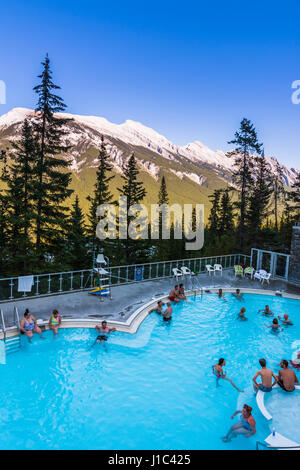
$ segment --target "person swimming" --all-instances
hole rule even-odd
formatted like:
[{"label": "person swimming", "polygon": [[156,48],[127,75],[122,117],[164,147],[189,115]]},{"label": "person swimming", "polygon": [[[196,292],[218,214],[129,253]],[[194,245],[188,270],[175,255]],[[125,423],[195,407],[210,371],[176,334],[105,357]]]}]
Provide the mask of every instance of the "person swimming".
[{"label": "person swimming", "polygon": [[292,321],[290,320],[289,315],[285,313],[283,316],[283,320],[279,315],[278,318],[282,323],[282,324],[286,326],[293,325]]},{"label": "person swimming", "polygon": [[101,343],[102,345],[108,339],[108,335],[117,330],[115,329],[117,328],[109,328],[106,321],[102,321],[101,326],[96,325],[96,328],[95,326],[96,331],[100,333],[97,337],[93,345]]},{"label": "person swimming", "polygon": [[226,364],[226,362],[224,358],[220,358],[217,364],[216,364],[212,366],[213,374],[216,376],[217,380],[217,386],[219,386],[219,379],[223,379],[230,382],[231,384],[237,391],[242,392],[244,391],[242,390],[241,390],[236,386],[232,380],[226,377],[226,371],[224,374],[223,368]]},{"label": "person swimming", "polygon": [[276,333],[280,331],[281,330],[283,330],[283,328],[279,325],[278,320],[277,318],[274,318],[271,325],[264,325],[268,328],[271,328],[273,333]]},{"label": "person swimming", "polygon": [[232,420],[236,415],[240,413],[241,417],[240,421],[232,426],[231,427],[226,435],[222,438],[223,442],[230,442],[232,438],[238,435],[243,435],[246,437],[250,437],[256,433],[256,423],[252,415],[252,407],[246,404],[245,403],[242,410],[237,410],[231,417]]},{"label": "person swimming", "polygon": [[157,306],[151,309],[148,313],[149,314],[153,312],[155,312],[159,314],[162,314],[162,309],[165,304],[160,300],[157,302]]},{"label": "person swimming", "polygon": [[273,310],[272,312],[267,304],[265,307],[265,309],[258,310],[258,313],[262,312],[264,315],[268,316],[272,316],[274,315]]},{"label": "person swimming", "polygon": [[171,302],[168,301],[167,303],[167,307],[163,313],[162,312],[163,316],[163,320],[165,321],[169,321],[173,318],[172,317],[173,310],[171,306]]},{"label": "person swimming", "polygon": [[247,321],[249,319],[245,316],[246,308],[244,307],[242,307],[238,315],[238,319],[243,321]]},{"label": "person swimming", "polygon": [[219,288],[218,293],[218,297],[226,301],[225,297],[224,297],[222,288]]},{"label": "person swimming", "polygon": [[231,294],[233,295],[233,296],[239,300],[242,300],[240,301],[244,300],[243,296],[240,291],[240,289],[236,289],[236,292]]}]

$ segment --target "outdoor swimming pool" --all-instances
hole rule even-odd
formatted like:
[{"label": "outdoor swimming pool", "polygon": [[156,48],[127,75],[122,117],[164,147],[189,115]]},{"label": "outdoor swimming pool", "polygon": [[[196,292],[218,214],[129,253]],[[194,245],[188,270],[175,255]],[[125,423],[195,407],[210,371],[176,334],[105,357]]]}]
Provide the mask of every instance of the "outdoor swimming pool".
[{"label": "outdoor swimming pool", "polygon": [[[265,357],[269,365],[277,374],[281,358],[290,359],[300,347],[300,301],[263,295],[244,294],[244,303],[227,293],[224,301],[215,294],[206,294],[189,303],[183,302],[174,307],[173,321],[167,325],[155,312],[146,318],[135,335],[117,332],[111,336],[105,348],[101,344],[91,348],[97,332],[90,329],[61,329],[59,338],[53,342],[51,331],[45,332],[44,342],[36,334],[32,345],[23,336],[21,351],[7,356],[7,365],[0,365],[0,411],[1,449],[255,449],[256,440],[264,440],[270,432],[270,425],[261,415],[256,405],[251,383],[252,378],[259,367],[258,358]],[[300,392],[289,394],[274,390],[266,400],[266,406],[274,415],[274,424],[283,435],[299,442]],[[221,439],[233,422],[230,418],[237,406],[245,403],[253,405],[253,415],[257,423],[257,434],[249,438],[239,437],[225,444]],[[277,314],[289,313],[295,324],[276,335],[264,326],[272,321],[256,311],[267,304]],[[225,357],[227,375],[246,392],[239,394],[228,382],[220,381],[220,387],[216,388],[216,380],[212,373],[212,364],[216,363],[219,357]],[[237,314],[242,306],[246,306],[248,322],[237,321]],[[283,417],[275,413],[281,406],[290,412]]]}]

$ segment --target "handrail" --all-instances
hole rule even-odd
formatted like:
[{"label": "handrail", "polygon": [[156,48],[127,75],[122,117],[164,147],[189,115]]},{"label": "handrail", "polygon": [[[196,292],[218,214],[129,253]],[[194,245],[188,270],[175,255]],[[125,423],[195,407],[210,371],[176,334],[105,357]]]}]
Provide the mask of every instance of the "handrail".
[{"label": "handrail", "polygon": [[14,306],[14,323],[17,328],[19,332],[20,335],[20,320],[18,310],[16,306]]},{"label": "handrail", "polygon": [[260,445],[266,448],[275,450],[282,449],[300,449],[300,446],[272,446],[265,443],[261,441],[256,441],[256,450],[259,450],[259,445]]},{"label": "handrail", "polygon": [[6,330],[4,318],[3,311],[4,310],[0,309],[1,324],[2,324],[0,328],[3,332],[4,341],[6,341]]}]

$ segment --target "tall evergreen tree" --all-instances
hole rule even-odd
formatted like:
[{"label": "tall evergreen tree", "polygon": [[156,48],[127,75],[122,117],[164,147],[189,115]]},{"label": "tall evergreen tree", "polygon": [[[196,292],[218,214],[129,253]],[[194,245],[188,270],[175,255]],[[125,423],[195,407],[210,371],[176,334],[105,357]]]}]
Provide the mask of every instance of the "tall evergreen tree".
[{"label": "tall evergreen tree", "polygon": [[8,243],[11,258],[11,266],[15,267],[16,272],[21,272],[26,273],[29,267],[30,259],[32,255],[32,233],[31,229],[33,216],[32,205],[32,179],[33,165],[36,153],[36,141],[32,131],[32,127],[26,118],[22,126],[20,140],[16,142],[12,142],[13,151],[11,153],[10,163],[7,167],[7,170],[1,179],[6,183],[6,188],[4,198],[7,211],[7,221]]},{"label": "tall evergreen tree", "polygon": [[88,252],[87,244],[86,229],[84,220],[84,216],[81,208],[80,208],[78,195],[76,195],[75,201],[72,207],[69,220],[69,227],[67,239],[67,245],[66,249],[68,261],[72,269],[77,270],[89,267],[87,252]]},{"label": "tall evergreen tree", "polygon": [[[132,154],[123,169],[125,175],[122,175],[123,183],[122,188],[117,188],[121,196],[127,197],[127,213],[128,215],[129,208],[135,204],[140,204],[146,195],[146,191],[142,182],[138,180],[139,171],[134,154]],[[141,260],[145,257],[145,251],[149,244],[146,240],[139,239],[135,240],[130,239],[127,232],[127,239],[121,240],[124,248],[124,260],[126,263],[133,262],[133,263]],[[127,227],[136,218],[134,216],[127,215]]]},{"label": "tall evergreen tree", "polygon": [[218,190],[214,190],[213,194],[209,196],[210,201],[211,199],[212,206],[210,212],[210,214],[208,220],[208,226],[209,242],[213,242],[217,239],[219,235],[220,225],[220,202],[222,191],[221,189],[216,189]]},{"label": "tall evergreen tree", "polygon": [[96,182],[94,186],[94,193],[92,196],[88,196],[87,199],[90,203],[88,218],[89,223],[88,232],[91,242],[92,253],[93,252],[100,249],[100,246],[106,245],[111,245],[111,243],[104,241],[101,242],[96,236],[96,228],[100,219],[96,212],[98,207],[103,204],[113,203],[113,196],[109,188],[110,181],[114,178],[114,175],[109,175],[113,167],[109,162],[109,155],[107,154],[103,136],[101,138],[101,145],[98,156],[98,166],[96,176]]},{"label": "tall evergreen tree", "polygon": [[234,144],[235,148],[234,152],[230,152],[235,158],[235,168],[233,176],[235,183],[240,187],[239,218],[239,247],[243,252],[245,245],[245,232],[246,228],[245,224],[248,201],[248,193],[253,181],[253,167],[254,165],[251,153],[255,152],[255,153],[260,154],[262,145],[258,141],[256,130],[250,120],[243,118],[240,124],[240,129],[236,132],[233,140],[228,142],[230,144]]},{"label": "tall evergreen tree", "polygon": [[231,201],[230,194],[230,188],[225,188],[222,193],[220,203],[220,207],[219,224],[218,222],[219,228],[219,232],[220,236],[227,235],[229,234],[231,237],[234,232],[234,210],[233,205]]},{"label": "tall evergreen tree", "polygon": [[290,191],[287,196],[288,201],[291,203],[290,208],[295,217],[295,219],[299,219],[300,217],[300,173],[298,173],[296,180],[292,186]]},{"label": "tall evergreen tree", "polygon": [[253,246],[261,246],[261,230],[264,223],[268,222],[267,218],[270,212],[269,204],[273,188],[272,187],[272,176],[263,153],[261,156],[255,157],[255,177],[250,191],[249,202],[249,207],[247,215],[248,234],[249,240]]},{"label": "tall evergreen tree", "polygon": [[55,116],[55,113],[64,111],[66,107],[62,99],[54,92],[61,88],[52,82],[52,75],[48,54],[42,64],[43,68],[42,72],[38,77],[42,81],[34,89],[38,96],[36,112],[32,122],[38,146],[35,165],[33,170],[34,178],[33,188],[34,192],[33,196],[35,216],[35,247],[38,254],[43,256],[46,252],[55,253],[61,248],[61,244],[65,234],[68,212],[66,201],[73,191],[69,187],[72,178],[69,169],[69,162],[60,156],[70,148],[63,142],[68,133],[65,128],[68,121],[60,116]]},{"label": "tall evergreen tree", "polygon": [[282,165],[279,164],[279,162],[276,162],[275,172],[272,178],[273,184],[273,188],[274,210],[275,230],[277,234],[278,232],[278,225],[279,227],[278,220],[279,220],[278,209],[280,203],[284,197],[285,193],[285,191],[283,181],[283,170]]},{"label": "tall evergreen tree", "polygon": [[[158,260],[163,260],[161,261],[168,259],[169,255],[169,250],[170,240],[166,240],[162,239],[162,233],[163,213],[160,212],[159,217],[159,239],[157,242],[157,251],[156,256]],[[158,204],[161,206],[169,203],[169,199],[167,189],[165,178],[164,175],[162,178],[160,187],[158,195]]]}]

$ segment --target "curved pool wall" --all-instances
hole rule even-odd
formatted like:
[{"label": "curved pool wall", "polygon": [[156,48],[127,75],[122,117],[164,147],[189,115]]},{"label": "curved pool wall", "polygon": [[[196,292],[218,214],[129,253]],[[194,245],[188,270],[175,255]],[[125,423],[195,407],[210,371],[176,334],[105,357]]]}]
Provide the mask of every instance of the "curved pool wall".
[{"label": "curved pool wall", "polygon": [[[61,328],[93,328],[102,321],[107,321],[108,325],[116,328],[116,330],[132,334],[136,333],[142,323],[148,315],[149,310],[155,306],[159,300],[166,302],[168,301],[168,296],[164,295],[155,297],[134,311],[127,320],[123,321],[109,320],[105,318],[91,319],[82,318],[62,319]],[[276,291],[269,290],[240,288],[242,294],[252,294],[273,296],[298,300],[300,300],[300,295],[293,294],[282,292],[278,295]],[[220,288],[209,288],[190,290],[186,290],[186,296],[191,297],[197,295],[203,295],[218,292]],[[18,335],[18,329],[15,327],[10,327],[6,329],[6,337],[12,337]],[[46,330],[49,329],[48,324],[48,320],[39,320],[37,317],[38,324],[44,326]],[[231,293],[235,292],[237,288],[222,288],[223,293]],[[3,339],[3,333],[0,331],[0,339]]]}]

